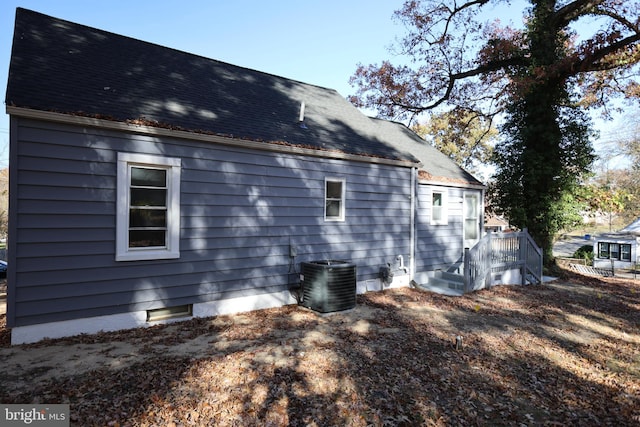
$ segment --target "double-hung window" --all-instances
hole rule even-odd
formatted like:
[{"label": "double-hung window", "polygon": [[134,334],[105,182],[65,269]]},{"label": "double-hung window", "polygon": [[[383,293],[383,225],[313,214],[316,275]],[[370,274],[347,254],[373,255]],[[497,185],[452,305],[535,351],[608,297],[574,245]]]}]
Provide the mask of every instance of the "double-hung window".
[{"label": "double-hung window", "polygon": [[620,252],[619,247],[620,245],[616,243],[611,243],[609,246],[610,258],[615,259],[620,259]]},{"label": "double-hung window", "polygon": [[119,153],[117,169],[116,261],[162,259],[179,258],[180,206],[180,179],[181,163],[180,159],[149,155],[125,153]]},{"label": "double-hung window", "polygon": [[448,222],[447,201],[446,192],[439,190],[432,190],[431,213],[431,225],[446,225]]},{"label": "double-hung window", "polygon": [[345,196],[346,192],[344,179],[326,178],[325,181],[325,221],[345,221]]},{"label": "double-hung window", "polygon": [[598,242],[598,257],[601,258],[608,259],[609,257],[609,243],[600,242],[599,244]]}]

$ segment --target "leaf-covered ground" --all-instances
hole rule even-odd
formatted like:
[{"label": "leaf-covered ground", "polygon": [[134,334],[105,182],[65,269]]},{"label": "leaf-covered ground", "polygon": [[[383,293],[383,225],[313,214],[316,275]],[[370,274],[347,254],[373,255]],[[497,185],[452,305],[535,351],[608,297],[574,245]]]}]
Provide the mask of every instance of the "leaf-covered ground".
[{"label": "leaf-covered ground", "polygon": [[[640,282],[573,276],[541,286],[499,286],[455,299],[410,289],[393,290],[359,296],[356,310],[326,316],[294,306],[115,333],[82,336],[21,346],[8,347],[8,333],[0,333],[0,403],[70,403],[73,425],[147,426],[151,425],[282,426],[453,425],[613,425],[640,425]],[[456,336],[462,336],[462,349],[454,348]]]}]

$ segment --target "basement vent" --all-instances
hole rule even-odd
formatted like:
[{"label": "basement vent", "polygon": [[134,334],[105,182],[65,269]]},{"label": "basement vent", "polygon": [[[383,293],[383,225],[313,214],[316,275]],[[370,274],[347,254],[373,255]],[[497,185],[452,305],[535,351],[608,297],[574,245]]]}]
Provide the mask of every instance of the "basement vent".
[{"label": "basement vent", "polygon": [[350,309],[356,306],[356,265],[345,261],[327,260],[325,261],[315,261],[301,264],[302,306],[324,313]]},{"label": "basement vent", "polygon": [[187,304],[189,305],[184,305],[168,307],[158,308],[160,309],[147,310],[147,322],[157,321],[162,320],[185,317],[191,317],[193,312],[193,308],[192,304]]}]

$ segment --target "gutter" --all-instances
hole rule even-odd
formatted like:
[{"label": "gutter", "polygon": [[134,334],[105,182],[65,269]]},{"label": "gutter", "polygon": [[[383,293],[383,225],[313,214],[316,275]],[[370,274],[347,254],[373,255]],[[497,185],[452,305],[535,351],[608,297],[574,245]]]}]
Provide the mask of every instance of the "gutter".
[{"label": "gutter", "polygon": [[432,180],[418,179],[419,184],[433,185],[443,187],[449,187],[464,188],[482,190],[486,190],[486,185],[479,183],[472,183],[467,181],[441,180],[443,181],[436,180]]}]

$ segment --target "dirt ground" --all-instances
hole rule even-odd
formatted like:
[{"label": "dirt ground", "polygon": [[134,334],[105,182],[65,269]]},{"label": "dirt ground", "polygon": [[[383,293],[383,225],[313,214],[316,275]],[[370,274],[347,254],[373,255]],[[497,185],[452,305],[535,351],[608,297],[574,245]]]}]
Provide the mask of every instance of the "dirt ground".
[{"label": "dirt ground", "polygon": [[[70,403],[73,425],[440,425],[640,425],[640,284],[636,282],[574,276],[543,285],[522,287],[500,286],[457,298],[442,296],[406,288],[359,296],[356,309],[327,316],[296,306],[202,319],[115,333],[88,335],[12,347],[8,345],[8,331],[0,332],[0,403]],[[456,337],[461,337],[462,346],[455,348]]]}]

